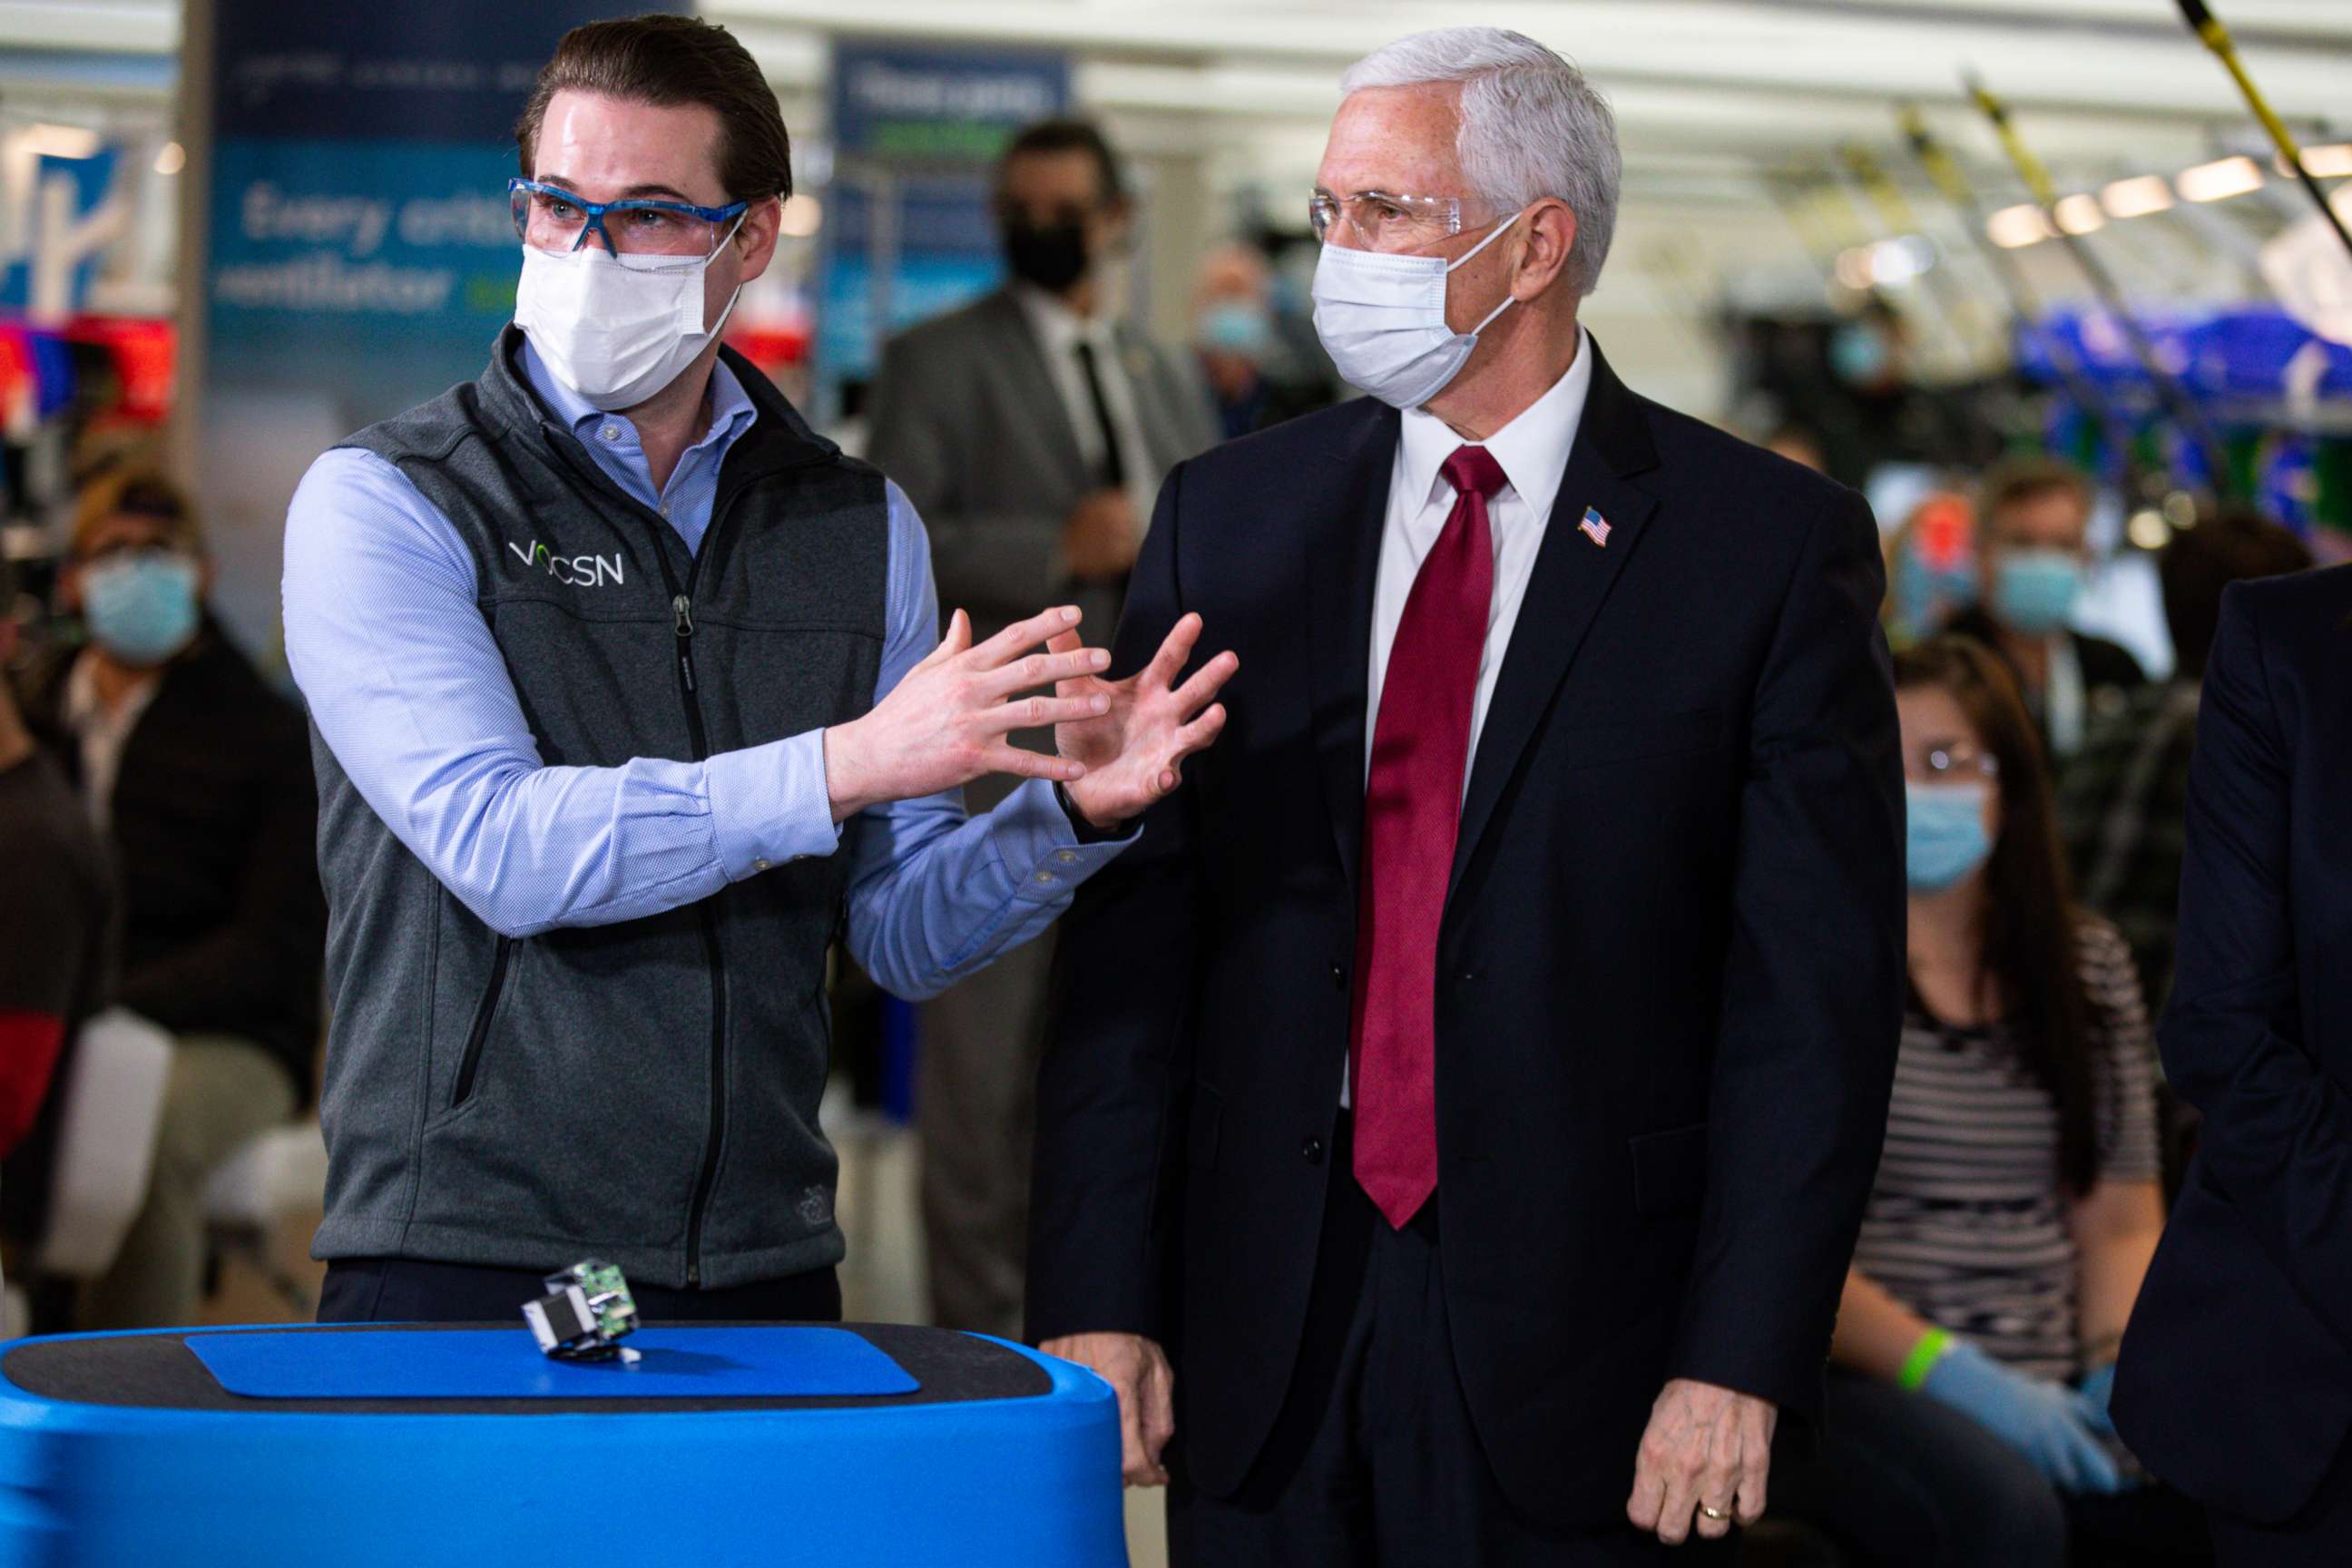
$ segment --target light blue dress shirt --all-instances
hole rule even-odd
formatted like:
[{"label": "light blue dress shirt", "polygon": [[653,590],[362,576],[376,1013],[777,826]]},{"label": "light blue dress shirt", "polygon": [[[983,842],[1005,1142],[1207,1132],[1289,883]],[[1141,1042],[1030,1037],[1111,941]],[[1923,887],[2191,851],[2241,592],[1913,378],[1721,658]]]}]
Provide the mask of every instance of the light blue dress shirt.
[{"label": "light blue dress shirt", "polygon": [[[363,799],[469,910],[507,936],[621,921],[686,904],[797,857],[851,853],[848,934],[852,954],[886,989],[914,999],[932,995],[1042,931],[1066,907],[1076,887],[1125,844],[1080,845],[1048,782],[1028,781],[989,815],[967,821],[960,790],[872,808],[835,826],[819,730],[691,763],[640,758],[615,767],[545,766],[477,600],[475,564],[453,525],[390,461],[358,448],[336,448],[313,462],[289,507],[283,593],[287,658],[320,732]],[[711,375],[709,426],[657,493],[632,421],[596,410],[554,379],[527,345],[521,359],[532,386],[615,482],[661,513],[692,550],[708,529],[724,454],[757,417],[756,407],[723,362]],[[938,642],[938,605],[926,532],[907,496],[887,485],[887,633],[875,696],[877,703]]]}]

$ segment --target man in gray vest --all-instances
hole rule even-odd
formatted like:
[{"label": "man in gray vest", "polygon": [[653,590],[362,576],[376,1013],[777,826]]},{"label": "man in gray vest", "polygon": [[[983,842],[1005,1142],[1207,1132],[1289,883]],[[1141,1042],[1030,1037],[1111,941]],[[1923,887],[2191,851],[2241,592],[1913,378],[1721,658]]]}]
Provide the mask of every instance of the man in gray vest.
[{"label": "man in gray vest", "polygon": [[[510,194],[524,257],[516,314],[481,378],[352,437],[314,463],[289,508],[285,587],[287,655],[314,718],[332,1016],[321,1109],[331,1163],[316,1256],[330,1261],[321,1321],[504,1319],[549,1271],[593,1254],[626,1270],[646,1318],[837,1318],[835,1158],[815,1121],[829,1051],[825,952],[837,934],[881,982],[909,996],[934,993],[1042,931],[1222,724],[1223,656],[1177,685],[1200,628],[1190,621],[1150,669],[1118,683],[1079,639],[1076,607],[1047,609],[977,645],[961,610],[936,647],[938,609],[922,526],[898,488],[820,437],[719,334],[740,289],[769,264],[791,175],[776,100],[750,55],[719,27],[660,15],[578,27],[559,44],[518,127],[521,173]],[[966,821],[960,787],[1000,771],[1030,780],[988,816]],[[1013,729],[1055,724],[1060,756],[1012,747]]]}]

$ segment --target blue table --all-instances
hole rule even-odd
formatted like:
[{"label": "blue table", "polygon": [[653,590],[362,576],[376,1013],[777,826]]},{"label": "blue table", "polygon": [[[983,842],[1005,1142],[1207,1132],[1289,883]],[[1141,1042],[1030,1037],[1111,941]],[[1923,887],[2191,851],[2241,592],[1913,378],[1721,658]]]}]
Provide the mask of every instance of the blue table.
[{"label": "blue table", "polygon": [[999,1341],[927,1329],[856,1324],[834,1331],[648,1326],[630,1342],[646,1352],[637,1368],[553,1366],[520,1325],[336,1326],[55,1337],[15,1342],[0,1352],[0,1565],[121,1563],[153,1568],[216,1563],[683,1565],[760,1564],[760,1568],[1124,1568],[1117,1408],[1108,1386],[1086,1372]]}]

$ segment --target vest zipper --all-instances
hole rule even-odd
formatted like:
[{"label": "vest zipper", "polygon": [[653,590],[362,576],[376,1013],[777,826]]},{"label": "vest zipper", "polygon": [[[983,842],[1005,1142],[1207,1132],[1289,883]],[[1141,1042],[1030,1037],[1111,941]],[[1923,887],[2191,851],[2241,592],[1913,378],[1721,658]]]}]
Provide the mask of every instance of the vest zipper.
[{"label": "vest zipper", "polygon": [[[700,1287],[702,1234],[708,1205],[714,1187],[726,1123],[726,977],[714,898],[703,900],[698,910],[711,981],[712,1010],[710,1053],[710,1125],[690,1206],[687,1240],[687,1287]],[[682,591],[659,541],[655,551],[672,602],[677,667],[694,761],[705,760],[709,753],[707,734],[699,709],[691,644],[693,631],[691,595],[702,556],[698,551]]]},{"label": "vest zipper", "polygon": [[[649,521],[657,531],[653,552],[672,602],[677,676],[695,761],[708,760],[709,745],[699,706],[691,652],[693,592],[702,563],[737,500],[751,483],[746,479],[725,485],[714,498],[711,518],[681,590],[661,534],[670,531],[669,521],[612,481],[583,450],[574,455],[565,444],[576,445],[568,432],[542,421],[552,445],[585,480],[606,490]],[[705,1213],[714,1186],[725,1125],[726,984],[714,898],[703,900],[699,910],[712,984],[711,1126],[691,1204],[687,1243],[688,1288],[698,1288],[701,1282],[701,1243]],[[782,467],[796,468],[820,459],[812,457]]]},{"label": "vest zipper", "polygon": [[465,1103],[471,1095],[482,1050],[501,994],[514,939],[501,935],[496,940],[490,973],[472,1023],[461,1058],[449,1102],[450,1110]]}]

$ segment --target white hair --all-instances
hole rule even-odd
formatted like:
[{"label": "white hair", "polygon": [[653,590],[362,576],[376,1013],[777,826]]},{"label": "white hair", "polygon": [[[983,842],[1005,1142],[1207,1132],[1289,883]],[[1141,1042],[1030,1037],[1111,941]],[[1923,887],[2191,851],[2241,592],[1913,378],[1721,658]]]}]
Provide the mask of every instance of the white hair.
[{"label": "white hair", "polygon": [[1472,194],[1501,214],[1514,213],[1546,196],[1563,201],[1577,216],[1577,232],[1564,271],[1569,285],[1580,296],[1594,289],[1612,237],[1621,176],[1621,157],[1612,110],[1580,71],[1555,52],[1520,33],[1492,27],[1454,27],[1419,33],[1395,41],[1354,63],[1340,79],[1343,98],[1367,89],[1461,83],[1456,151]]}]

